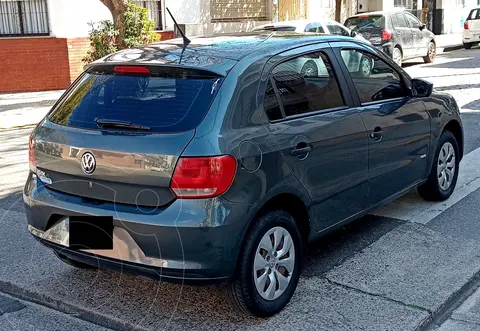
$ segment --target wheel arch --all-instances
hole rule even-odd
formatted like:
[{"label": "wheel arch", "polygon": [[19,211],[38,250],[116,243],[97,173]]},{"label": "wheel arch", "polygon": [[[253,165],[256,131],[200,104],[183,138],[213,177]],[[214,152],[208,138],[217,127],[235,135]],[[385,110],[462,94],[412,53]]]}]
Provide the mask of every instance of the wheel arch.
[{"label": "wheel arch", "polygon": [[311,229],[311,218],[306,205],[302,199],[296,195],[291,193],[281,193],[271,198],[265,202],[259,210],[255,214],[251,223],[255,222],[255,221],[259,216],[268,211],[277,210],[282,210],[290,214],[294,219],[298,227],[301,234],[303,243],[306,244],[310,235]]},{"label": "wheel arch", "polygon": [[460,159],[462,159],[464,154],[464,139],[463,132],[462,128],[460,124],[457,120],[453,119],[446,123],[442,132],[449,131],[454,135],[457,140],[459,148],[460,155]]}]

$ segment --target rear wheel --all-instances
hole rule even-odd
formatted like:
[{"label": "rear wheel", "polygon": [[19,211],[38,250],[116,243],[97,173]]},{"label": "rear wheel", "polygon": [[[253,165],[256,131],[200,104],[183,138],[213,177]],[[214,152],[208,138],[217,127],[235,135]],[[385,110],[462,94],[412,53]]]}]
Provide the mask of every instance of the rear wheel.
[{"label": "rear wheel", "polygon": [[473,45],[473,43],[465,43],[463,44],[465,49],[471,49]]},{"label": "rear wheel", "polygon": [[367,57],[362,56],[362,58],[360,64],[360,72],[363,77],[369,77],[371,73],[372,69],[372,61]]},{"label": "rear wheel", "polygon": [[301,70],[301,74],[306,77],[318,77],[318,67],[314,61],[310,60],[303,65],[303,66]]},{"label": "rear wheel", "polygon": [[401,68],[403,61],[403,56],[402,52],[398,46],[396,46],[393,50],[392,54],[392,58],[395,63],[397,63]]},{"label": "rear wheel", "polygon": [[67,264],[76,268],[88,270],[96,270],[99,268],[98,267],[82,263],[71,259],[62,254],[55,251],[55,255],[63,262]]},{"label": "rear wheel", "polygon": [[435,43],[431,42],[430,42],[428,46],[427,55],[423,58],[425,63],[433,63],[436,57],[436,47]]},{"label": "rear wheel", "polygon": [[271,316],[282,310],[290,300],[297,286],[300,273],[303,246],[297,225],[291,215],[280,210],[265,213],[257,219],[248,233],[244,243],[236,273],[233,280],[227,287],[227,291],[232,302],[239,310],[261,317]]},{"label": "rear wheel", "polygon": [[419,194],[425,199],[429,201],[443,201],[449,198],[452,194],[455,188],[458,176],[459,166],[459,150],[457,141],[454,135],[449,131],[444,131],[440,137],[435,156],[429,176],[426,182],[418,188]]}]

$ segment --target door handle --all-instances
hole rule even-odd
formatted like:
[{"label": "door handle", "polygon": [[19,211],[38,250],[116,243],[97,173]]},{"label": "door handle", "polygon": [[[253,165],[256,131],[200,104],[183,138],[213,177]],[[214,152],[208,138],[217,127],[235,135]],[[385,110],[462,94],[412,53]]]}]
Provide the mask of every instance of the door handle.
[{"label": "door handle", "polygon": [[301,156],[310,153],[312,149],[312,147],[305,143],[299,143],[296,147],[291,153],[292,156]]},{"label": "door handle", "polygon": [[383,131],[381,127],[375,127],[374,131],[371,133],[370,137],[376,141],[381,141],[383,137],[384,132]]}]

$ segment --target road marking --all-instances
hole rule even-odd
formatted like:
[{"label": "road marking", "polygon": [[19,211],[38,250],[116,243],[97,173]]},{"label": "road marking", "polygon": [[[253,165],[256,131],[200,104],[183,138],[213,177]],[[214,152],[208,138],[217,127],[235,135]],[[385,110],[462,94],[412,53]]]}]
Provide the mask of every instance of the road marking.
[{"label": "road marking", "polygon": [[480,147],[465,156],[460,165],[460,169],[456,189],[450,198],[446,201],[438,203],[427,202],[421,198],[415,190],[412,191],[388,205],[381,207],[373,213],[374,215],[394,218],[398,219],[422,224],[426,224],[449,208],[457,203],[476,190],[480,188],[480,173],[479,169],[480,159]]}]

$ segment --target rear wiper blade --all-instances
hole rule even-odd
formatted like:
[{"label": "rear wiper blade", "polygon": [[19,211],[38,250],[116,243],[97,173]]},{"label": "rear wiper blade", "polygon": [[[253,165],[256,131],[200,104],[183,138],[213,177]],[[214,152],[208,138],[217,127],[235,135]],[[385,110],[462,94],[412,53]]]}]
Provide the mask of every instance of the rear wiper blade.
[{"label": "rear wiper blade", "polygon": [[94,121],[101,128],[111,127],[114,128],[120,128],[134,130],[151,130],[151,128],[147,126],[140,125],[134,124],[130,122],[114,120],[96,118]]}]

